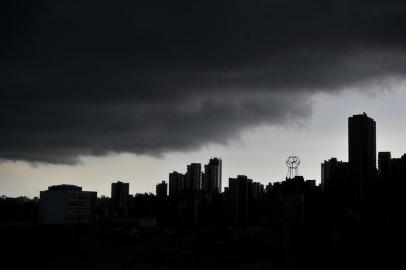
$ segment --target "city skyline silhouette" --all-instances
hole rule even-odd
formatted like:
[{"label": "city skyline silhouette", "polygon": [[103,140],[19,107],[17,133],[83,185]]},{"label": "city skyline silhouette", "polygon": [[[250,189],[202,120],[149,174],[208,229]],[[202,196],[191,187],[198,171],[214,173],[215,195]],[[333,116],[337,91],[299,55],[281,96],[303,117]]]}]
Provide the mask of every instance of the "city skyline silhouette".
[{"label": "city skyline silhouette", "polygon": [[[336,261],[329,268],[340,269],[350,261],[357,266],[396,265],[400,259],[393,248],[404,238],[404,223],[405,219],[401,205],[405,185],[406,153],[398,158],[392,156],[390,152],[376,152],[376,122],[365,113],[348,117],[348,161],[339,161],[333,157],[321,163],[321,183],[304,178],[299,172],[300,159],[296,156],[290,156],[286,161],[288,172],[285,180],[264,185],[243,174],[228,178],[228,186],[222,189],[222,159],[213,156],[203,167],[200,163],[189,163],[185,173],[169,172],[168,181],[157,182],[155,194],[146,193],[130,194],[129,183],[119,181],[111,183],[111,197],[98,196],[97,191],[84,190],[81,186],[67,184],[50,186],[34,199],[24,197],[12,198],[4,196],[0,198],[0,224],[5,242],[3,254],[8,254],[6,258],[17,258],[20,253],[28,257],[30,262],[43,264],[48,270],[63,267],[90,267],[98,269],[107,262],[113,267],[157,269],[163,267],[220,268],[241,267],[249,269],[259,264],[262,269],[298,269],[304,266],[323,270],[327,262]],[[44,240],[40,252],[31,250],[16,252],[17,239]],[[311,256],[319,248],[322,256],[317,260]],[[54,239],[55,235],[64,240],[57,244]],[[380,255],[379,259],[370,259],[371,254]],[[335,261],[343,256],[347,260]],[[108,248],[114,242],[115,249]],[[25,262],[14,264],[24,266]],[[384,244],[390,247],[382,249]]]},{"label": "city skyline silhouette", "polygon": [[406,182],[406,90],[406,2],[398,0],[285,0],[215,0],[158,0],[122,2],[101,0],[71,1],[16,0],[0,2],[0,268],[158,270],[189,269],[265,269],[269,270],[318,269],[393,269],[403,265],[403,247],[406,240],[406,216],[402,206]]},{"label": "city skyline silhouette", "polygon": [[[137,178],[134,182],[134,176],[127,179],[119,177],[114,177],[111,179],[105,179],[108,183],[115,180],[127,182],[131,183],[131,186],[137,186]],[[274,177],[273,175],[269,175],[268,179],[274,179],[271,181],[260,179],[253,179],[265,185],[272,182],[278,182],[283,181],[285,177],[279,178]],[[280,164],[276,166],[278,166],[280,171],[282,175],[286,176],[287,169],[285,163],[287,157],[280,157]],[[170,171],[164,174],[168,175],[171,170],[179,173],[186,174],[186,164],[177,164],[177,167],[180,168],[184,167],[184,169],[170,169]],[[227,179],[235,176],[239,174],[245,175],[244,168],[240,168],[240,172],[235,175],[229,175],[223,178],[222,186],[227,186]],[[153,182],[153,187],[148,190],[138,190],[138,192],[131,192],[132,194],[139,193],[155,193],[155,182]],[[322,180],[320,174],[315,177],[309,177],[308,179],[316,180],[316,184],[320,184]],[[346,150],[346,157],[338,158],[339,161],[348,161],[348,157],[349,153]],[[306,171],[306,163],[310,160],[304,160],[304,165],[301,166],[300,169]],[[325,157],[326,160],[332,158],[337,158],[338,155],[331,155]],[[58,182],[61,184],[76,184],[69,181],[65,182]],[[163,176],[161,179],[167,182],[169,181],[168,177]],[[26,196],[26,194],[19,194],[13,197]],[[38,194],[34,194],[27,197],[38,197]],[[106,193],[102,193],[103,196],[108,196],[110,192]],[[390,149],[385,148],[383,152],[390,151]],[[321,165],[319,164],[323,161],[316,161],[317,165]],[[57,184],[57,182],[51,182],[50,185]],[[193,160],[188,162],[192,164]],[[0,194],[7,196],[9,194]],[[319,171],[319,167],[315,170]],[[46,189],[45,185],[42,189]],[[93,190],[89,186],[88,189]],[[291,154],[298,154],[296,153],[288,153]],[[391,153],[395,154],[392,150]],[[348,138],[344,138],[347,140],[348,142]],[[194,163],[198,164],[202,163],[198,163],[194,162]],[[79,184],[76,182],[77,185],[81,185]],[[399,157],[402,155],[400,153]],[[161,180],[157,180],[157,182]],[[379,136],[379,129],[378,134]],[[379,143],[379,141],[376,142]]]},{"label": "city skyline silhouette", "polygon": [[[376,124],[374,119],[370,118],[366,112],[348,117],[348,156],[347,161],[343,160],[338,160],[333,156],[327,159],[344,164],[358,163],[362,165],[352,165],[357,167],[349,170],[356,170],[348,174],[356,174],[355,171],[368,171],[370,174],[363,176],[358,176],[353,179],[354,182],[374,180],[372,181],[377,181],[378,173],[382,171],[381,156],[385,157],[390,160],[392,157],[390,151],[377,152],[376,147]],[[165,192],[165,196],[178,196],[183,190],[190,191],[203,191],[214,192],[218,194],[223,193],[222,162],[221,157],[211,157],[207,165],[202,166],[202,164],[193,162],[186,166],[185,170],[179,172],[175,170],[168,173],[169,177],[156,184],[155,196],[158,196],[158,185],[164,185]],[[303,175],[299,173],[299,169],[301,162],[299,157],[295,156],[289,156],[285,163],[287,167],[287,174],[286,178],[279,181],[269,182],[265,184],[281,183],[285,180],[292,179],[298,176],[302,177]],[[310,179],[320,186],[324,185],[323,181],[326,176],[325,167],[328,161],[324,159],[324,163],[320,162],[322,170],[320,180]],[[372,132],[372,134],[367,136],[359,131],[354,131],[359,129],[359,123],[363,123],[364,119],[372,122],[368,126],[367,133]],[[210,165],[213,162],[219,168],[211,178]],[[371,162],[364,166],[365,156],[370,156]],[[126,194],[130,194],[129,185],[127,181]],[[63,186],[70,187],[69,183],[65,183],[59,186]],[[152,194],[151,192],[142,192],[139,194]],[[119,179],[118,184],[122,181],[126,182],[124,179]],[[3,198],[7,198],[6,194],[2,194]],[[360,150],[362,155],[357,154]],[[115,192],[111,191],[112,197]],[[171,182],[175,183],[173,188]],[[258,183],[263,186],[265,183]],[[176,180],[171,181],[171,177]],[[39,198],[36,195],[34,199]],[[231,176],[226,179],[231,179]],[[245,174],[239,174],[245,176]]]},{"label": "city skyline silhouette", "polygon": [[[103,177],[104,185],[100,186],[86,184],[87,182],[102,179],[87,177],[85,181],[73,181],[69,177],[67,181],[60,180],[58,177],[52,181],[52,180],[46,185],[34,187],[38,191],[36,194],[31,188],[27,193],[21,192],[14,194],[9,194],[5,191],[3,195],[7,195],[13,197],[23,196],[34,197],[38,196],[39,191],[45,189],[47,186],[57,184],[72,184],[81,185],[85,184],[86,188],[90,190],[104,190],[108,189],[110,182],[114,180],[120,180],[132,183],[131,187],[132,189],[131,193],[154,193],[156,182],[167,178],[167,172],[160,172],[160,175],[158,179],[150,180],[152,184],[148,189],[139,188],[139,184],[146,180],[134,176],[137,175],[137,171],[132,170],[132,172],[127,173],[127,177],[121,177],[112,175],[111,177]],[[269,182],[277,182],[283,180],[286,175],[286,169],[285,160],[287,156],[275,158],[273,155],[268,155],[269,159],[275,161],[271,163],[264,159],[259,162],[267,164],[266,166],[270,165],[278,170],[269,171],[265,168],[265,173],[266,177],[256,178],[255,174],[249,173],[252,169],[247,172],[245,167],[242,167],[233,174],[225,175],[223,186],[226,186],[228,177],[234,177],[235,175],[242,174],[254,175],[253,178],[265,185]],[[306,176],[310,166],[312,174],[308,179],[314,179],[317,183],[321,182],[319,165],[322,160],[336,157],[340,160],[348,160],[347,146],[343,150],[341,147],[341,154],[324,154],[321,160],[315,160],[311,158],[304,159],[301,155],[300,157],[304,163],[301,167],[301,171],[305,173],[302,174]],[[167,171],[175,170],[183,173],[186,169],[186,165],[191,162],[188,158],[190,154],[186,153],[182,157],[184,164],[176,164],[174,168],[169,167]],[[154,166],[159,166],[159,163],[165,163],[164,159],[158,159],[154,162]],[[395,150],[391,152],[395,156],[401,156],[402,152]],[[342,132],[344,143],[347,143],[348,138],[346,133]],[[249,161],[249,160],[245,158],[243,153],[240,158],[242,163]],[[31,170],[37,170],[38,165],[42,169],[42,164],[34,165],[31,168]],[[228,160],[226,160],[225,170],[230,169]],[[46,172],[50,165],[45,167],[45,173],[41,171],[41,175],[46,176]],[[296,154],[299,155],[299,152],[286,152],[286,155]],[[98,193],[105,196],[109,195],[110,191]],[[88,174],[90,169],[97,171],[97,167],[89,168],[85,173]],[[389,151],[390,148],[382,148],[378,151]],[[129,166],[128,160],[125,160],[125,166]],[[83,175],[78,174],[77,178],[83,178]],[[335,145],[332,145],[332,149],[336,148],[339,144]],[[280,177],[274,177],[275,171]],[[343,117],[341,125],[346,122]],[[295,146],[302,144],[300,140]],[[378,136],[379,134],[380,128],[378,124]],[[290,130],[293,135],[295,131]],[[116,164],[120,169],[120,164]],[[199,159],[202,159],[199,153]],[[314,146],[318,146],[316,142]],[[310,144],[310,148],[314,147]],[[208,157],[216,155],[212,154]],[[308,164],[314,164],[312,166]],[[377,142],[379,145],[379,140]]]}]

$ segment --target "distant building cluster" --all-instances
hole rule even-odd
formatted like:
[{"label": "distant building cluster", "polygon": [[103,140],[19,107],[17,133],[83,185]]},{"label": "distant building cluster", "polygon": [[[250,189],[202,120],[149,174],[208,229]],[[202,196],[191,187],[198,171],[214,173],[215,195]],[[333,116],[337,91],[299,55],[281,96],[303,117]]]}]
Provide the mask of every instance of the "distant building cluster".
[{"label": "distant building cluster", "polygon": [[174,196],[197,191],[203,191],[212,193],[216,194],[220,194],[222,190],[222,160],[218,158],[211,158],[208,164],[204,166],[204,170],[202,173],[202,168],[200,163],[192,163],[189,165],[187,165],[187,170],[185,174],[179,173],[175,171],[169,174],[169,195]]},{"label": "distant building cluster", "polygon": [[240,226],[260,224],[272,224],[276,219],[288,223],[302,223],[305,217],[314,214],[325,206],[331,209],[349,209],[360,212],[365,212],[378,210],[393,213],[400,211],[401,191],[405,189],[404,173],[406,169],[406,155],[393,159],[390,152],[380,152],[377,160],[376,145],[376,122],[365,113],[348,117],[348,161],[339,161],[334,157],[321,163],[321,184],[317,185],[315,180],[306,180],[296,172],[299,161],[297,157],[290,157],[287,162],[289,169],[288,177],[282,182],[269,183],[265,186],[243,175],[228,179],[228,187],[222,190],[222,159],[213,157],[203,167],[199,162],[187,165],[185,174],[176,171],[169,173],[167,181],[162,181],[156,185],[156,194],[140,194],[130,195],[128,183],[119,181],[111,184],[111,197],[97,197],[97,192],[83,191],[81,187],[69,185],[50,186],[47,191],[41,191],[39,199],[32,201],[26,198],[24,204],[21,200],[2,198],[0,206],[6,210],[13,205],[23,208],[29,215],[31,221],[37,219],[40,223],[53,224],[69,224],[103,222],[128,222],[142,226]]},{"label": "distant building cluster", "polygon": [[399,158],[392,158],[390,152],[378,152],[378,169],[377,166],[376,136],[376,122],[364,113],[349,118],[348,125],[348,162],[342,161],[332,158],[322,163],[321,172],[321,189],[328,202],[337,207],[348,207],[358,210],[370,210],[372,211],[377,209],[395,211],[401,203],[400,198],[401,198],[400,191],[405,188],[406,154]]}]

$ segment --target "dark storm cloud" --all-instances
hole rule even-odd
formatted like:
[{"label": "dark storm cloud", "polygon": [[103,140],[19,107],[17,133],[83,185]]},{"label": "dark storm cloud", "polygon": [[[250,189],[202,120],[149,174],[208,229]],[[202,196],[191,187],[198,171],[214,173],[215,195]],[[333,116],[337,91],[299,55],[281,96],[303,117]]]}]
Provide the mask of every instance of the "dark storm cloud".
[{"label": "dark storm cloud", "polygon": [[208,143],[226,143],[231,138],[237,138],[242,129],[266,124],[281,125],[303,120],[311,114],[311,95],[322,91],[329,92],[371,81],[404,76],[406,68],[406,5],[401,1],[253,1],[153,1],[134,1],[130,4],[102,1],[14,1],[1,7],[0,68],[0,159],[37,161],[75,164],[79,155],[104,155],[109,153],[124,152],[155,155],[171,151],[182,151],[194,149]]}]

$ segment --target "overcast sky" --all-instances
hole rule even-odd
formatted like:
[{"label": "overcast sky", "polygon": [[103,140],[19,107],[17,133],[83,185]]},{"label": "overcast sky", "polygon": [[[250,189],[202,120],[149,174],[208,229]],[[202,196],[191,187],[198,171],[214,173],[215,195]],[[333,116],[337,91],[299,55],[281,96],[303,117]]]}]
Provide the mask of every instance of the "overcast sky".
[{"label": "overcast sky", "polygon": [[183,172],[189,162],[206,163],[211,156],[223,157],[223,185],[227,185],[227,178],[243,173],[262,183],[282,180],[286,175],[285,159],[290,155],[298,155],[302,161],[300,172],[308,179],[320,180],[320,162],[333,156],[347,161],[347,117],[353,114],[366,112],[377,121],[378,150],[391,150],[396,157],[406,152],[403,136],[406,131],[406,90],[406,5],[404,1],[378,0],[368,1],[346,0],[321,1],[277,0],[241,1],[236,0],[196,1],[169,1],[163,0],[133,1],[129,5],[114,1],[26,1],[0,3],[0,193],[12,196],[22,195],[35,196],[50,184],[71,183],[108,195],[112,180],[130,181],[130,192],[152,192],[158,181],[165,180],[172,169]]}]

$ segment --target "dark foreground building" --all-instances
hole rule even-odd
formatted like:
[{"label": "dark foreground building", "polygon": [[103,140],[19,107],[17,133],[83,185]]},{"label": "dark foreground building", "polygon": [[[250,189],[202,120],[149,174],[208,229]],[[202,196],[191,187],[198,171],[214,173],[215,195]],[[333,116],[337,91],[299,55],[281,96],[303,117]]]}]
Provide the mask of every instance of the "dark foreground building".
[{"label": "dark foreground building", "polygon": [[97,192],[86,191],[82,191],[82,188],[74,185],[59,185],[55,186],[51,186],[45,191],[40,191],[39,216],[41,223],[50,224],[69,224],[90,223],[95,220],[95,209],[97,196]]},{"label": "dark foreground building", "polygon": [[157,198],[163,199],[167,197],[168,195],[168,184],[164,181],[162,181],[162,182],[156,185],[156,194]]},{"label": "dark foreground building", "polygon": [[349,161],[351,182],[354,184],[354,200],[355,206],[359,207],[366,204],[374,199],[375,186],[377,177],[376,160],[376,123],[372,118],[368,117],[366,113],[355,115],[349,117],[348,124]]},{"label": "dark foreground building", "polygon": [[218,194],[222,192],[222,160],[219,158],[211,158],[208,164],[204,166],[202,189],[205,191],[216,193]]}]

